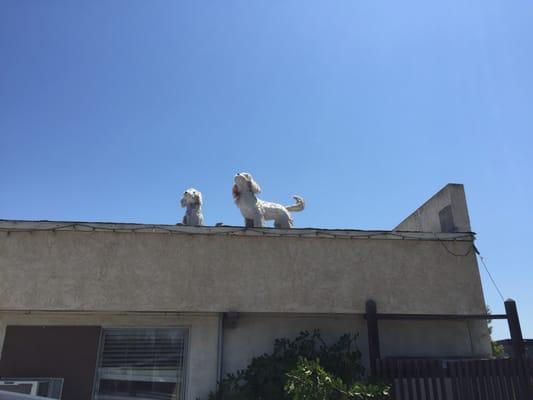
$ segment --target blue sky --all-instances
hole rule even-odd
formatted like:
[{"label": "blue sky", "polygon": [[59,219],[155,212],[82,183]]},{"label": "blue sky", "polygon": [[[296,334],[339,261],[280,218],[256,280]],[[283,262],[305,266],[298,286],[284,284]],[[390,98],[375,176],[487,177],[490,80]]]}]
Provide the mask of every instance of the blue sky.
[{"label": "blue sky", "polygon": [[[3,0],[0,4],[0,218],[175,223],[183,216],[177,200],[184,189],[194,185],[204,193],[206,223],[242,224],[242,219],[231,198],[232,176],[239,171],[251,171],[262,185],[264,199],[286,203],[294,193],[304,196],[309,207],[295,216],[297,226],[390,229],[449,181],[464,183],[478,246],[504,295],[517,300],[525,337],[533,338],[533,270],[531,250],[533,147],[533,2],[492,0],[432,2],[424,1],[233,1],[39,1]],[[482,269],[485,297],[494,312],[503,312],[503,304]],[[508,337],[507,326],[502,321],[495,323],[495,337]]]}]

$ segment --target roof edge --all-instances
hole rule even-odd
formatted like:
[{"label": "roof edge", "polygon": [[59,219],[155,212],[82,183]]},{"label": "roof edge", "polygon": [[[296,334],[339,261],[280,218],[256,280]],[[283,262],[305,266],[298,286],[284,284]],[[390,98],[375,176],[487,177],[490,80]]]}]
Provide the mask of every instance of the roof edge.
[{"label": "roof edge", "polygon": [[371,239],[426,240],[437,240],[456,241],[460,240],[471,241],[475,238],[475,232],[432,232],[346,229],[304,228],[281,229],[268,227],[262,228],[247,228],[240,226],[231,226],[227,225],[217,226],[195,226],[156,224],[101,222],[64,221],[52,221],[10,220],[0,219],[0,232],[12,233],[21,232],[61,232],[65,231],[80,232],[140,233],[156,233],[200,235],[248,236],[271,237],[320,238]]}]

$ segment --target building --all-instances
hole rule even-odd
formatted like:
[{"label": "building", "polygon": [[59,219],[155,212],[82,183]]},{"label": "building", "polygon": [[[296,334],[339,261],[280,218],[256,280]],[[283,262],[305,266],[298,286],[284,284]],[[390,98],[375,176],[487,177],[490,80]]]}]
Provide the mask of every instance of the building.
[{"label": "building", "polygon": [[[63,399],[111,399],[157,392],[161,399],[205,399],[221,376],[246,366],[251,358],[271,349],[274,338],[295,336],[302,330],[320,329],[326,338],[336,339],[343,333],[360,332],[359,345],[368,365],[368,339],[364,304],[373,298],[380,313],[441,314],[485,314],[485,307],[463,186],[450,183],[392,231],[304,229],[245,229],[241,227],[191,227],[167,225],[33,221],[0,221],[0,374],[1,378],[42,377],[64,378]],[[464,319],[453,321],[379,321],[381,357],[485,357],[491,353],[486,321]]]}]

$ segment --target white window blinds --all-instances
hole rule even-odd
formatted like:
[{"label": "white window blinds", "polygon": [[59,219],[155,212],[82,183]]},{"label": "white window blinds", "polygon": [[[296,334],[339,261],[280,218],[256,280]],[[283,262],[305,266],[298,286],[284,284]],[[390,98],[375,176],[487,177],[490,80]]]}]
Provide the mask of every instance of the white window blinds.
[{"label": "white window blinds", "polygon": [[126,328],[124,329],[107,329],[103,331],[95,391],[95,400],[119,400],[130,399],[141,400],[145,399],[170,400],[179,400],[183,399],[184,373],[184,358],[186,343],[187,329],[159,328],[138,329]]}]

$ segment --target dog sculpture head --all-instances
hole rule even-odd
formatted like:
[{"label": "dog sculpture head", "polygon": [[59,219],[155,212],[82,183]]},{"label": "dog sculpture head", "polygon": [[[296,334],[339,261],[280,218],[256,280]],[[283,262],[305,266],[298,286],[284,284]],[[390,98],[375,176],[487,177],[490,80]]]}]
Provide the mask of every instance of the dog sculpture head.
[{"label": "dog sculpture head", "polygon": [[193,205],[200,206],[202,203],[202,197],[201,193],[197,190],[193,188],[189,188],[184,192],[180,202],[182,207],[188,207],[189,205]]},{"label": "dog sculpture head", "polygon": [[261,188],[253,178],[251,174],[245,172],[241,172],[236,175],[234,179],[234,185],[232,191],[234,199],[237,200],[239,199],[241,193],[250,192],[256,194],[261,192]]}]

